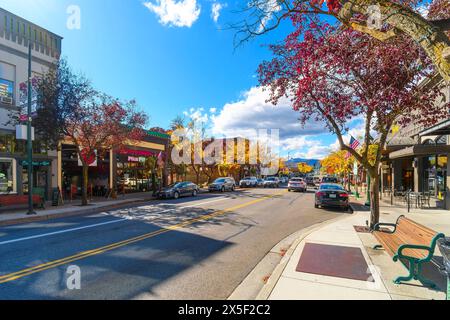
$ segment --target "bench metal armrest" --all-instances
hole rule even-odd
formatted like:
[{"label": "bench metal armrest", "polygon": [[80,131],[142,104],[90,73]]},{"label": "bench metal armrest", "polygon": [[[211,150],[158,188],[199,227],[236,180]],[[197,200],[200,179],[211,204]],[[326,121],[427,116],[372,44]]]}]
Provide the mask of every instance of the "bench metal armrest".
[{"label": "bench metal armrest", "polygon": [[[377,223],[374,227],[374,231],[384,232],[387,233],[395,233],[397,226],[397,224],[393,223]],[[392,227],[395,229],[391,231],[381,231],[380,228],[381,227],[385,227],[383,226]]]},{"label": "bench metal armrest", "polygon": [[403,251],[407,249],[412,249],[423,250],[428,251],[428,256],[424,259],[419,259],[422,260],[426,260],[431,259],[431,256],[433,252],[432,248],[431,248],[428,246],[420,245],[404,244],[400,246],[397,251],[397,254],[394,255],[393,260],[396,261],[401,258],[411,259],[411,257],[403,254]]}]

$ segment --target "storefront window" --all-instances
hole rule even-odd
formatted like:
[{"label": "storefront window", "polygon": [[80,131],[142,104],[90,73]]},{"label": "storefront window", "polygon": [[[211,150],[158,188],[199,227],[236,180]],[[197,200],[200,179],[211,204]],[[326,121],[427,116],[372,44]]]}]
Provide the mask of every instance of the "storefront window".
[{"label": "storefront window", "polygon": [[432,156],[424,158],[424,190],[425,192],[429,192],[433,195],[435,195],[436,191],[436,158],[435,156]]},{"label": "storefront window", "polygon": [[432,196],[435,196],[442,200],[444,198],[446,187],[447,165],[448,159],[446,155],[440,155],[438,156],[431,156],[424,158],[424,191],[430,192]]},{"label": "storefront window", "polygon": [[143,192],[150,190],[152,181],[151,180],[151,170],[148,165],[147,158],[143,157],[119,155],[117,165],[118,170],[117,172],[119,180],[118,179],[119,190],[126,192]]},{"label": "storefront window", "polygon": [[441,200],[443,200],[445,195],[446,187],[447,165],[447,163],[448,159],[446,155],[441,155],[437,157],[437,166],[436,175],[437,193],[437,197]]},{"label": "storefront window", "polygon": [[[25,154],[27,150],[27,144],[25,140],[17,140],[14,134],[8,133],[0,133],[0,152],[9,153],[9,154],[18,153]],[[37,140],[33,142],[33,154],[46,155],[49,149],[45,143],[41,140]]]},{"label": "storefront window", "polygon": [[15,138],[13,135],[14,134],[10,134],[0,133],[0,152],[7,153],[14,153],[16,149]]},{"label": "storefront window", "polygon": [[4,193],[8,193],[13,191],[13,164],[12,160],[0,160],[0,194]]},{"label": "storefront window", "polygon": [[14,82],[7,80],[4,79],[0,79],[0,99],[3,103],[12,104],[13,104],[13,102]]}]

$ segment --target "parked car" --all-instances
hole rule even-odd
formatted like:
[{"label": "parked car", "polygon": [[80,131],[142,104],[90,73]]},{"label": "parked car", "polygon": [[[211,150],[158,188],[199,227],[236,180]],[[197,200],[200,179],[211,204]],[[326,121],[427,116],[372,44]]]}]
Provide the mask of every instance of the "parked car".
[{"label": "parked car", "polygon": [[325,183],[320,185],[319,189],[315,192],[315,207],[318,208],[319,206],[324,207],[339,207],[343,209],[348,210],[349,206],[349,196],[348,192],[344,188],[344,187],[338,184],[333,184]]},{"label": "parked car", "polygon": [[217,191],[225,192],[226,191],[234,191],[236,186],[236,184],[234,178],[226,177],[222,177],[217,179],[212,183],[210,184],[208,188],[210,192]]},{"label": "parked car", "polygon": [[320,186],[321,182],[321,178],[319,177],[313,177],[314,185],[314,186],[317,190]]},{"label": "parked car", "polygon": [[278,177],[269,177],[264,180],[264,187],[273,187],[278,188],[280,184],[280,179],[279,181]]},{"label": "parked car", "polygon": [[257,181],[257,187],[264,187],[264,179],[258,178]]},{"label": "parked car", "polygon": [[158,193],[159,198],[169,198],[178,199],[179,197],[190,196],[197,196],[200,190],[198,186],[195,184],[191,182],[179,182],[171,185],[163,189],[163,190]]},{"label": "parked car", "polygon": [[280,182],[280,183],[284,184],[288,183],[289,179],[287,178],[289,177],[283,176],[279,178]]},{"label": "parked car", "polygon": [[307,184],[303,178],[291,178],[291,179],[288,184],[288,190],[290,193],[291,189],[293,191],[299,191],[306,192],[307,190]]},{"label": "parked car", "polygon": [[258,181],[259,180],[255,177],[246,177],[240,181],[240,187],[244,188],[247,187],[257,187]]},{"label": "parked car", "polygon": [[315,187],[315,185],[314,178],[311,176],[307,176],[306,179],[307,186],[314,187]]},{"label": "parked car", "polygon": [[339,182],[338,178],[334,177],[323,177],[321,181],[321,183],[331,183],[338,184]]}]

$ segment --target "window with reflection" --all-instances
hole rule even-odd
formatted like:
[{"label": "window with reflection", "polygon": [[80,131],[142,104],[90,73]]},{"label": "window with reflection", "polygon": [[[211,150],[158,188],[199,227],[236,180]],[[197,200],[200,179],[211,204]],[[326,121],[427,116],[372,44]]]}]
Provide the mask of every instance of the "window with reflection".
[{"label": "window with reflection", "polygon": [[2,194],[9,193],[13,191],[13,160],[5,159],[0,159],[0,194]]}]

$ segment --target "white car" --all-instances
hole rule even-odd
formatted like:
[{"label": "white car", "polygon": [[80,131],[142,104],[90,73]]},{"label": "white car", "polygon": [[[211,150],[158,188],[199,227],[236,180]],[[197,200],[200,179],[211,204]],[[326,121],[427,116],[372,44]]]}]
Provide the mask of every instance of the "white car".
[{"label": "white car", "polygon": [[258,179],[255,177],[247,177],[241,180],[239,185],[241,188],[250,187],[257,187],[258,185]]},{"label": "white car", "polygon": [[299,191],[306,192],[307,190],[307,185],[306,181],[302,178],[293,178],[289,181],[288,186],[288,191]]},{"label": "white car", "polygon": [[271,187],[278,188],[280,184],[280,181],[278,177],[269,177],[264,180],[264,188],[269,187]]}]

